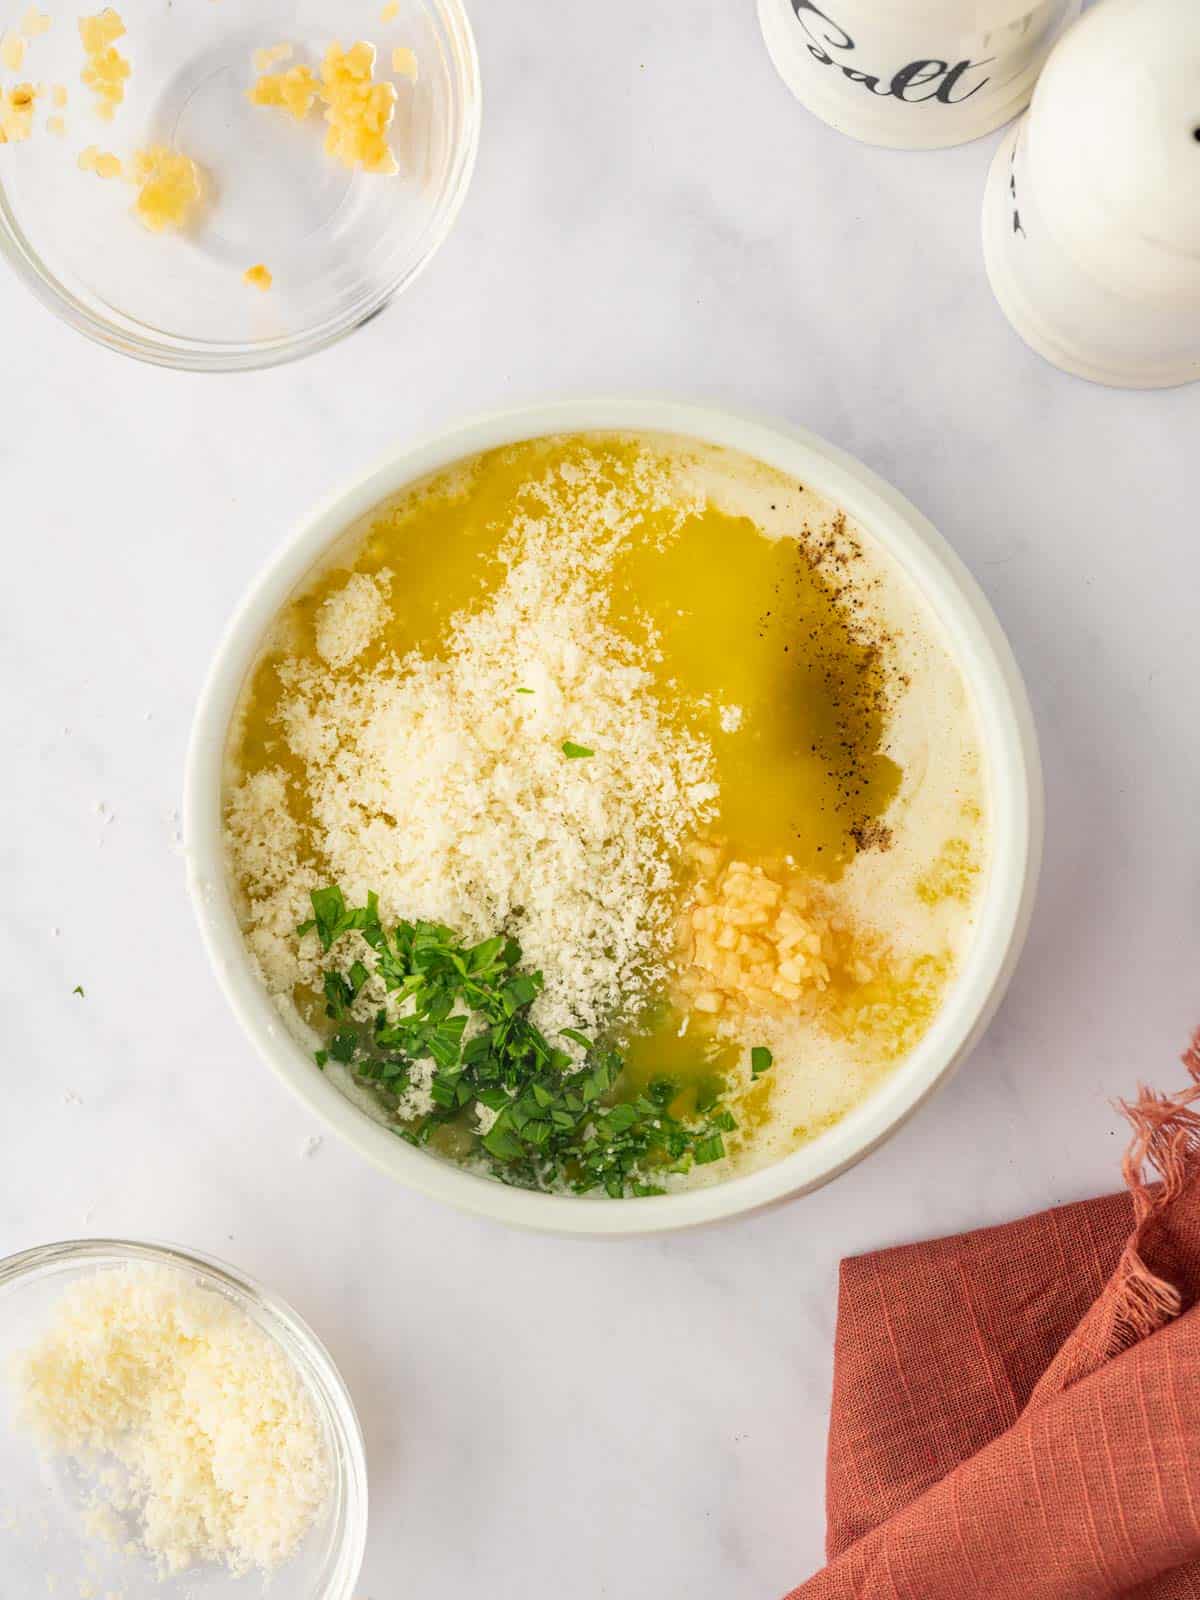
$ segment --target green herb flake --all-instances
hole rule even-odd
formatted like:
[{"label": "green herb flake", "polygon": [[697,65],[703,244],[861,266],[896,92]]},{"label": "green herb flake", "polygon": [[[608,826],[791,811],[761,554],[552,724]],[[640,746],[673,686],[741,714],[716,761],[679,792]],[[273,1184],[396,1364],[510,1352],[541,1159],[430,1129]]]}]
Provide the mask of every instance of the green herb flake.
[{"label": "green herb flake", "polygon": [[754,1046],[751,1051],[751,1062],[752,1078],[756,1080],[773,1066],[773,1053],[765,1046]]},{"label": "green herb flake", "polygon": [[532,689],[527,687],[519,687],[515,690],[517,694],[526,695],[532,695],[536,692]]},{"label": "green herb flake", "polygon": [[726,1153],[723,1139],[720,1133],[716,1132],[700,1140],[696,1145],[694,1151],[694,1157],[696,1164],[701,1165],[710,1164],[723,1158]]},{"label": "green herb flake", "polygon": [[562,743],[562,752],[569,759],[582,759],[594,756],[594,751],[590,748],[567,740]]},{"label": "green herb flake", "polygon": [[80,997],[81,998],[86,998],[84,989],[82,985],[77,984],[72,990],[72,994]]},{"label": "green herb flake", "polygon": [[357,1030],[348,1027],[335,1033],[329,1044],[329,1056],[334,1060],[342,1064],[349,1065],[353,1060],[358,1044]]}]

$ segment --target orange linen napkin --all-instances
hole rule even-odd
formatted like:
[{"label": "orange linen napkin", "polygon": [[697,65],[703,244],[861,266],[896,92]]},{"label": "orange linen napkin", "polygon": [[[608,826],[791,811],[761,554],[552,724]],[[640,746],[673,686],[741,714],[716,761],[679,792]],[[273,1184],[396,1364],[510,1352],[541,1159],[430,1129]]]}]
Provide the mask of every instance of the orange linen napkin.
[{"label": "orange linen napkin", "polygon": [[1135,1132],[1124,1166],[1128,1193],[1057,1209],[1005,1226],[848,1260],[842,1263],[827,1481],[828,1567],[790,1594],[788,1600],[1079,1600],[1135,1595],[1138,1600],[1200,1600],[1200,1113],[1200,1033],[1185,1057],[1193,1086],[1172,1097],[1144,1089],[1126,1110]]}]

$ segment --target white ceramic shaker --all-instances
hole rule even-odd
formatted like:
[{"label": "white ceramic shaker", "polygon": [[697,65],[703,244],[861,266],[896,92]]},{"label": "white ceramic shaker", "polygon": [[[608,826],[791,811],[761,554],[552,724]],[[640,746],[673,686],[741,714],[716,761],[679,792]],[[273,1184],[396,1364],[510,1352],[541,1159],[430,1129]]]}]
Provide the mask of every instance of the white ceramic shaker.
[{"label": "white ceramic shaker", "polygon": [[1005,138],[993,163],[984,200],[983,239],[988,276],[1000,305],[1022,339],[1054,365],[1092,381],[1121,387],[1162,388],[1200,379],[1200,0],[1100,0],[1065,36],[1044,68],[1029,113]]},{"label": "white ceramic shaker", "polygon": [[897,148],[928,149],[965,143],[999,127],[1027,105],[1039,72],[1062,29],[1079,13],[1081,0],[758,0],[759,18],[770,54],[782,77],[804,106],[841,132],[869,143]]}]

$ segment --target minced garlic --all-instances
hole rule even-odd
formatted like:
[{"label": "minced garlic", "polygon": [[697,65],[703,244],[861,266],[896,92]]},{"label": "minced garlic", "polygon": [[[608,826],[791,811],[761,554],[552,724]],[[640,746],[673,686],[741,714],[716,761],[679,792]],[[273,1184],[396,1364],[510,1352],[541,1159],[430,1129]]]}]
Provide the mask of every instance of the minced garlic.
[{"label": "minced garlic", "polygon": [[936,1012],[951,964],[949,954],[906,955],[893,949],[886,938],[847,915],[837,904],[835,892],[814,883],[787,865],[728,860],[721,844],[708,842],[692,847],[699,875],[679,929],[679,997],[692,1009],[721,1019],[721,1025],[739,1027],[755,1015],[783,1020],[807,1015],[827,1037],[852,1041],[884,1059],[894,1059],[912,1047]]},{"label": "minced garlic", "polygon": [[82,81],[93,90],[96,96],[95,112],[105,120],[111,120],[118,105],[123,101],[125,93],[124,85],[130,74],[129,62],[115,49],[115,41],[126,34],[125,24],[115,10],[108,8],[95,16],[80,18],[78,25],[81,39],[87,60],[81,74]]},{"label": "minced garlic", "polygon": [[298,65],[280,74],[263,74],[248,93],[252,104],[286,110],[295,120],[303,120],[311,110],[318,96],[319,85],[310,68],[304,65]]},{"label": "minced garlic", "polygon": [[78,165],[81,170],[93,173],[104,180],[123,176],[123,165],[116,155],[102,151],[95,145],[84,148],[78,159]]},{"label": "minced garlic", "polygon": [[0,39],[0,65],[11,71],[20,71],[23,64],[26,50],[26,39],[14,31],[8,30]]},{"label": "minced garlic", "polygon": [[779,1012],[802,998],[806,990],[822,992],[830,980],[827,920],[812,909],[806,888],[798,879],[783,883],[759,866],[736,860],[723,864],[719,845],[696,846],[701,875],[681,928],[682,955],[686,963],[680,983],[694,1010],[717,1015],[728,1008]]},{"label": "minced garlic", "polygon": [[22,142],[28,139],[32,131],[35,102],[39,93],[32,83],[22,83],[6,92],[0,91],[0,144]]},{"label": "minced garlic", "polygon": [[243,280],[247,285],[254,286],[264,293],[271,288],[273,281],[273,276],[267,267],[260,263],[249,268],[243,275]]},{"label": "minced garlic", "polygon": [[325,150],[347,167],[361,166],[367,172],[393,176],[399,170],[386,136],[394,115],[397,92],[391,82],[374,82],[375,47],[361,40],[344,52],[336,41],[327,52],[322,65],[322,93],[329,127]]},{"label": "minced garlic", "polygon": [[319,97],[325,108],[325,118],[329,126],[325,145],[326,151],[345,166],[379,174],[394,175],[399,169],[386,137],[395,112],[396,90],[393,83],[375,80],[376,47],[361,40],[345,51],[337,41],[330,46],[322,62],[319,82],[307,66],[298,66],[279,74],[262,74],[248,93],[253,104],[287,110],[296,120],[303,120]]},{"label": "minced garlic", "polygon": [[184,226],[202,193],[199,169],[189,157],[164,146],[152,146],[135,154],[131,174],[132,180],[141,186],[134,208],[140,219],[151,231],[160,232],[167,228]]},{"label": "minced garlic", "polygon": [[255,50],[253,59],[256,71],[261,74],[267,73],[275,63],[290,59],[293,53],[293,46],[289,43],[284,42],[271,46]]}]

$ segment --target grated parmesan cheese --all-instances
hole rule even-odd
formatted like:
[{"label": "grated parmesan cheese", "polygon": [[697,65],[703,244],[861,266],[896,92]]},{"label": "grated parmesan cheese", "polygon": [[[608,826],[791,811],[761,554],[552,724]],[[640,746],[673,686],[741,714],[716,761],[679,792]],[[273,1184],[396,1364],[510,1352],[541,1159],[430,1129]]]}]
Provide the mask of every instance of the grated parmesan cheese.
[{"label": "grated parmesan cheese", "polygon": [[237,1306],[172,1269],[146,1265],[101,1271],[70,1286],[57,1306],[52,1322],[37,1344],[20,1357],[14,1370],[25,1420],[48,1451],[67,1455],[92,1476],[94,1486],[86,1530],[124,1548],[134,1522],[141,1546],[165,1576],[205,1562],[221,1562],[236,1574],[277,1569],[298,1546],[328,1496],[329,1465],[313,1406],[284,1351]]},{"label": "grated parmesan cheese", "polygon": [[363,574],[352,574],[343,588],[323,602],[316,620],[316,648],[322,659],[335,668],[345,667],[359,656],[384,625],[387,614],[387,601],[391,586],[391,573],[385,570],[373,578]]},{"label": "grated parmesan cheese", "polygon": [[[678,726],[658,697],[650,660],[607,622],[606,568],[640,502],[614,509],[605,492],[563,475],[561,503],[515,529],[506,552],[506,572],[490,599],[451,618],[442,655],[382,656],[366,669],[352,665],[387,620],[391,574],[356,574],[317,614],[318,661],[284,658],[278,669],[288,691],[280,714],[292,780],[280,768],[258,772],[233,788],[226,818],[234,871],[247,896],[244,921],[248,943],[282,1008],[298,982],[320,987],[321,952],[315,936],[295,939],[310,889],[335,880],[354,904],[376,891],[383,917],[438,920],[471,941],[509,930],[546,981],[533,1017],[549,1033],[567,1026],[594,1029],[635,1012],[666,980],[674,944],[675,877],[684,844],[713,816],[717,793],[708,741]],[[587,759],[569,759],[563,744],[585,745]],[[359,1002],[368,1010],[380,1002],[369,985]]]}]

